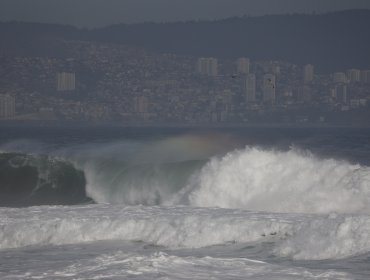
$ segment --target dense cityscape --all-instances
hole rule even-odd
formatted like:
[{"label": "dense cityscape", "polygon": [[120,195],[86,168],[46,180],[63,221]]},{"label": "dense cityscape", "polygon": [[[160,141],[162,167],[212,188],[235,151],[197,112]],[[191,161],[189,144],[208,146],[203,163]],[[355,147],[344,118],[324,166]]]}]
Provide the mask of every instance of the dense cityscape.
[{"label": "dense cityscape", "polygon": [[0,117],[2,121],[73,121],[95,123],[115,123],[124,125],[141,124],[178,124],[201,125],[215,124],[292,123],[313,123],[318,124],[333,123],[366,124],[370,102],[370,69],[342,69],[341,72],[320,74],[312,64],[298,65],[283,61],[253,61],[247,58],[248,53],[243,57],[232,60],[219,58],[186,56],[167,53],[163,54],[151,52],[138,48],[112,44],[81,41],[64,41],[65,47],[69,52],[69,58],[43,57],[27,57],[0,55]]}]

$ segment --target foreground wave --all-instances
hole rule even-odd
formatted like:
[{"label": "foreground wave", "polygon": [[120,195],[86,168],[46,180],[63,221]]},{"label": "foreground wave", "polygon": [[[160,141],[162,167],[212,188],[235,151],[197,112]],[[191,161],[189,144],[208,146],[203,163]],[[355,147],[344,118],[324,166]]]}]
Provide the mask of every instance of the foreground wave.
[{"label": "foreground wave", "polygon": [[141,241],[170,248],[200,248],[215,245],[225,245],[237,243],[266,242],[271,242],[275,244],[272,253],[279,256],[305,260],[342,258],[370,252],[370,216],[364,215],[338,215],[334,214],[322,216],[303,214],[278,214],[216,208],[172,207],[146,207],[142,206],[128,207],[105,205],[88,205],[86,206],[52,207],[36,207],[25,209],[0,208],[0,223],[2,230],[0,231],[1,249],[29,246],[69,244],[107,240]]}]

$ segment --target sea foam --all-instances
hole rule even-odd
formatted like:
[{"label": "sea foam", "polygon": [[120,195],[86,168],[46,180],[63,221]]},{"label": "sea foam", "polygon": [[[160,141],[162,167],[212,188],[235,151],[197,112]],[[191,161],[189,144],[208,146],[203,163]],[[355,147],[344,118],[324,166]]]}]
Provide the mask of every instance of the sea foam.
[{"label": "sea foam", "polygon": [[188,203],[193,206],[210,207],[237,208],[252,210],[274,212],[328,213],[332,212],[345,213],[370,213],[370,168],[333,159],[321,159],[309,153],[294,150],[284,151],[263,150],[256,148],[248,148],[232,152],[221,158],[212,158],[198,175],[193,177],[188,194]]},{"label": "sea foam", "polygon": [[330,214],[330,215],[316,219],[310,220],[302,224],[299,230],[292,237],[287,239],[283,242],[275,249],[275,253],[281,256],[287,257],[291,257],[295,259],[315,260],[339,258],[349,257],[355,255],[364,254],[370,252],[370,217],[361,215],[359,216]]},{"label": "sea foam", "polygon": [[303,215],[276,215],[250,212],[241,210],[203,208],[185,207],[148,207],[140,206],[128,207],[109,205],[87,205],[89,206],[51,207],[34,207],[23,209],[0,208],[0,249],[21,247],[30,245],[69,244],[102,240],[117,240],[140,241],[172,248],[198,248],[220,244],[248,242],[269,240],[285,236],[292,233],[298,224],[307,218]]},{"label": "sea foam", "polygon": [[148,207],[140,206],[128,207],[109,205],[89,205],[87,206],[73,206],[33,207],[25,209],[0,208],[0,249],[17,248],[29,246],[58,245],[100,241],[139,241],[172,249],[187,248],[202,248],[215,245],[246,244],[253,244],[267,242],[274,244],[271,254],[301,260],[314,260],[343,258],[370,252],[370,216],[364,215],[333,214],[327,215],[292,214],[253,212],[243,210],[215,208],[171,207]]}]

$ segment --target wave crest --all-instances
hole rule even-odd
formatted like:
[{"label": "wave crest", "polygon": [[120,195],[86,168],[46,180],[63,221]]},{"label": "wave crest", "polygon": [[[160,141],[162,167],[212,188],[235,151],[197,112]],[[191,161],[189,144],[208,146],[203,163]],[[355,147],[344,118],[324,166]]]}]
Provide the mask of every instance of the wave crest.
[{"label": "wave crest", "polygon": [[331,159],[319,159],[311,154],[292,150],[286,152],[278,151],[268,151],[255,148],[247,148],[244,150],[232,152],[222,158],[213,158],[192,181],[191,186],[192,190],[189,195],[188,200],[191,205],[206,207],[238,208],[261,211],[278,212],[324,213],[337,212],[345,213],[352,212],[369,212],[370,198],[370,168],[352,164],[342,161]]},{"label": "wave crest", "polygon": [[19,153],[2,153],[0,156],[0,206],[13,207],[52,204],[76,204],[89,201],[85,193],[85,178],[83,172],[76,169],[71,163],[51,157],[47,156],[23,154]]}]

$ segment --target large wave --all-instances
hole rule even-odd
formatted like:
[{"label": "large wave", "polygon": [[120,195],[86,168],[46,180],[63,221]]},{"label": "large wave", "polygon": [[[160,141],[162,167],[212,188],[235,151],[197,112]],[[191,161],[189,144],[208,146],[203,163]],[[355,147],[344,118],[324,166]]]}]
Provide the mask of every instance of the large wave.
[{"label": "large wave", "polygon": [[292,149],[288,151],[278,151],[247,147],[241,150],[236,150],[225,155],[213,157],[208,161],[199,159],[180,161],[167,161],[139,163],[95,162],[88,162],[84,167],[87,183],[87,193],[96,201],[100,203],[121,203],[129,205],[141,204],[146,205],[186,205],[202,207],[238,208],[252,210],[274,212],[327,213],[333,212],[350,213],[362,212],[366,213],[370,211],[370,168],[340,160],[319,158],[310,153]]},{"label": "large wave", "polygon": [[143,141],[124,141],[80,147],[57,152],[59,157],[68,158],[78,169],[83,170],[86,178],[86,191],[89,197],[100,203],[122,203],[128,205],[167,205],[180,204],[176,199],[187,187],[191,178],[198,173],[210,158],[216,155],[222,156],[238,145],[237,141],[226,135],[210,134],[203,135],[186,135],[155,140]]},{"label": "large wave", "polygon": [[71,163],[44,155],[34,155],[18,153],[2,153],[0,156],[0,206],[9,206],[13,207],[50,204],[75,204],[90,201],[86,196],[85,189],[85,178],[83,172],[75,169]]},{"label": "large wave", "polygon": [[[22,169],[23,175],[19,178],[29,178],[23,174],[32,173],[29,179],[20,182],[13,178],[13,190],[16,195],[16,186],[30,184],[28,194],[34,194],[43,190],[53,190],[55,195],[63,197],[62,203],[69,197],[77,198],[68,202],[81,203],[88,196],[98,203],[108,203],[130,205],[186,205],[200,207],[238,208],[257,211],[311,213],[328,213],[332,212],[347,213],[370,213],[370,167],[350,163],[343,160],[321,158],[308,152],[295,149],[278,151],[271,149],[251,147],[240,149],[237,142],[229,138],[212,135],[194,136],[188,135],[152,141],[123,141],[112,143],[94,143],[47,151],[47,156],[31,156],[27,154],[2,154],[2,190],[11,171]],[[26,204],[59,204],[57,199]],[[19,167],[10,166],[17,161],[22,162]]]}]

